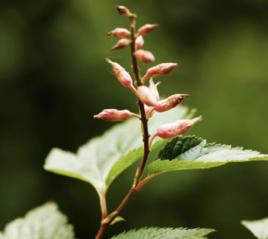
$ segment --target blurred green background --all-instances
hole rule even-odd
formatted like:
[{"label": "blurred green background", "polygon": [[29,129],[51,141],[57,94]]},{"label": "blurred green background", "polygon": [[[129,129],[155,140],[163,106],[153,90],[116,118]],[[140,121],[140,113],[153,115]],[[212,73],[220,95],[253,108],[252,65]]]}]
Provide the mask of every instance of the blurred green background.
[{"label": "blurred green background", "polygon": [[[75,180],[47,173],[42,168],[44,159],[51,148],[55,146],[74,151],[79,145],[108,128],[111,124],[91,119],[92,115],[104,108],[112,107],[136,109],[136,104],[132,96],[116,82],[103,58],[110,57],[128,67],[129,56],[127,51],[109,52],[114,40],[106,38],[106,32],[117,26],[126,26],[128,21],[114,12],[114,5],[125,4],[138,13],[140,23],[159,23],[161,27],[147,38],[145,47],[154,52],[159,62],[172,61],[180,62],[180,69],[165,77],[161,86],[161,92],[166,95],[177,92],[189,93],[193,96],[186,100],[187,105],[197,108],[205,120],[191,132],[213,141],[246,147],[268,153],[267,137],[268,133],[267,119],[268,115],[267,98],[268,80],[268,2],[263,0],[164,0],[127,0],[123,1],[85,0],[63,0],[17,1],[1,0],[0,5],[0,214],[0,228],[13,219],[24,214],[28,210],[50,200],[56,201],[75,226],[77,237],[81,239],[92,238],[98,226],[99,212],[97,197],[93,189],[86,184]],[[237,164],[205,171],[195,171],[165,175],[155,180],[133,200],[123,214],[127,219],[126,223],[114,226],[110,231],[110,235],[126,228],[146,226],[167,226],[206,227],[215,228],[218,232],[210,238],[234,238],[238,239],[253,238],[240,224],[240,219],[256,219],[268,216],[268,163],[249,163],[241,165]],[[112,187],[109,194],[110,206],[114,208],[129,185],[131,172],[122,175]]]}]

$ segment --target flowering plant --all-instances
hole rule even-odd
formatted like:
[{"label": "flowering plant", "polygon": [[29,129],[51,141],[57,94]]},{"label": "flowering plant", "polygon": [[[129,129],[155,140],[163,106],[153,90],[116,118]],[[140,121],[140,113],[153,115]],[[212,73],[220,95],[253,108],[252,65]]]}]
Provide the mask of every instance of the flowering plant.
[{"label": "flowering plant", "polygon": [[[168,172],[195,169],[206,169],[223,165],[233,162],[244,162],[260,160],[268,160],[268,156],[255,151],[218,144],[210,143],[200,137],[184,135],[197,123],[203,120],[201,116],[193,117],[194,113],[181,105],[182,101],[189,95],[184,93],[177,93],[165,98],[161,98],[158,89],[159,82],[155,83],[155,79],[167,74],[177,67],[178,63],[161,63],[149,68],[142,74],[138,63],[153,63],[156,59],[152,52],[143,49],[145,36],[157,28],[158,24],[146,24],[138,28],[136,22],[137,18],[135,14],[124,6],[117,6],[117,12],[130,20],[129,28],[117,27],[107,35],[119,39],[111,49],[115,50],[129,47],[132,64],[132,75],[124,67],[110,59],[106,59],[107,63],[111,65],[114,74],[119,83],[133,94],[138,103],[138,113],[132,112],[126,109],[121,110],[115,109],[105,109],[93,117],[95,118],[110,121],[126,121],[115,126],[103,135],[90,140],[87,144],[81,146],[76,154],[56,148],[52,149],[46,160],[44,168],[48,171],[82,180],[92,185],[95,189],[99,197],[101,213],[100,227],[94,239],[102,239],[108,228],[115,223],[124,220],[121,215],[131,198],[137,193],[149,182],[154,178]],[[48,204],[27,214],[25,218],[9,224],[3,234],[0,233],[0,239],[30,238],[38,238],[57,239],[74,239],[74,234],[72,228],[67,222],[64,216],[58,212],[56,206],[52,204]],[[205,239],[212,229],[158,228],[153,227],[134,230],[111,237],[115,239],[151,239],[155,238],[168,239]],[[114,180],[135,162],[139,162],[128,191],[116,208],[112,210],[108,208],[107,191]],[[254,222],[244,221],[243,224],[247,227],[259,238],[267,238],[267,221],[267,220]],[[266,226],[266,231],[262,228]],[[266,237],[262,237],[265,232]]]},{"label": "flowering plant", "polygon": [[[157,87],[159,82],[155,84],[153,78],[165,75],[173,70],[179,64],[175,63],[162,63],[148,69],[142,77],[141,75],[138,62],[140,61],[146,63],[155,61],[155,57],[150,51],[142,49],[144,42],[144,36],[154,30],[159,25],[155,24],[145,24],[136,31],[136,15],[127,8],[123,6],[118,6],[117,11],[122,15],[130,19],[130,24],[129,30],[125,28],[116,28],[107,34],[121,39],[111,49],[121,49],[130,46],[131,51],[132,67],[134,81],[127,70],[119,64],[109,59],[106,60],[112,67],[115,76],[123,87],[128,88],[137,97],[139,109],[139,114],[131,112],[128,110],[106,109],[93,117],[110,121],[124,121],[131,118],[136,118],[140,119],[142,132],[143,144],[143,155],[139,166],[136,171],[131,188],[125,197],[116,209],[112,213],[108,214],[105,196],[105,192],[100,193],[100,202],[102,213],[102,221],[101,226],[96,236],[96,239],[101,239],[106,229],[120,214],[134,193],[138,192],[144,185],[156,175],[148,177],[142,178],[154,139],[157,137],[163,138],[172,138],[184,134],[195,124],[201,120],[201,116],[191,119],[181,119],[174,122],[160,125],[152,135],[150,135],[148,123],[150,119],[154,116],[154,112],[165,112],[170,110],[179,105],[188,94],[174,94],[165,99],[161,99]],[[149,86],[146,86],[147,81],[149,81]]]},{"label": "flowering plant", "polygon": [[[116,126],[99,138],[93,139],[79,149],[76,155],[59,149],[53,149],[46,160],[45,169],[56,173],[77,178],[87,182],[94,186],[99,196],[101,212],[101,223],[95,239],[101,239],[110,225],[122,220],[121,213],[133,196],[138,192],[152,179],[166,172],[194,169],[205,169],[222,165],[232,162],[244,162],[252,160],[268,160],[267,156],[255,151],[232,148],[231,146],[208,143],[204,139],[194,136],[184,136],[194,125],[202,120],[201,116],[192,118],[193,113],[186,108],[181,106],[182,101],[189,95],[184,93],[177,93],[166,98],[161,98],[158,89],[159,81],[155,83],[156,79],[169,73],[177,67],[178,63],[161,63],[149,68],[142,74],[139,67],[140,63],[150,63],[156,60],[152,52],[144,49],[144,38],[159,26],[155,24],[146,24],[137,29],[137,15],[124,6],[117,6],[118,13],[130,21],[129,28],[117,27],[109,32],[108,36],[119,39],[111,50],[125,49],[129,46],[132,63],[132,75],[124,67],[110,59],[105,60],[110,64],[115,77],[121,85],[130,91],[137,98],[139,112],[135,113],[125,109],[121,110],[115,109],[105,109],[93,117],[109,121],[126,121]],[[129,190],[115,209],[110,211],[107,205],[107,191],[114,179],[136,161],[140,161]],[[181,238],[182,233],[186,233],[183,238],[191,238],[194,234],[196,238],[203,238],[213,230],[206,229],[184,231],[186,229],[160,229],[152,228],[130,233],[130,237],[126,234],[115,238],[142,238],[143,233],[150,235],[161,233],[161,238]],[[150,236],[143,238],[156,238]],[[107,146],[103,150],[103,145]]]}]

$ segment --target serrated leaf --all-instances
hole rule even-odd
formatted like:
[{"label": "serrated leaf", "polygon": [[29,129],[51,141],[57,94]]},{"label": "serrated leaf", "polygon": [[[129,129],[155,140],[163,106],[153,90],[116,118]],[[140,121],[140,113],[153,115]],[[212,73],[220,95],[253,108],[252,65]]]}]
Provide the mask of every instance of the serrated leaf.
[{"label": "serrated leaf", "polygon": [[31,211],[26,214],[24,218],[20,218],[13,221],[8,224],[5,228],[3,234],[0,233],[0,238],[3,239],[64,239],[73,239],[75,238],[72,225],[68,224],[67,219],[58,209],[56,204],[52,203],[48,203]]},{"label": "serrated leaf", "polygon": [[196,229],[174,228],[160,228],[152,227],[150,228],[144,228],[137,230],[133,230],[126,232],[124,232],[116,236],[112,237],[112,239],[206,239],[208,234],[209,234],[215,230],[209,229]]},{"label": "serrated leaf", "polygon": [[172,171],[188,170],[193,169],[205,169],[219,166],[224,165],[228,163],[235,162],[244,162],[260,160],[268,160],[268,155],[264,155],[256,151],[249,150],[245,150],[242,148],[234,148],[228,145],[223,145],[211,143],[207,143],[207,141],[199,137],[193,136],[181,136],[183,137],[178,137],[171,140],[163,140],[160,146],[161,148],[157,150],[161,152],[159,152],[158,159],[154,161],[148,165],[148,171],[149,175],[154,174],[159,174]]},{"label": "serrated leaf", "polygon": [[255,237],[259,239],[268,239],[268,218],[266,218],[264,219],[252,221],[242,221],[242,225],[243,225],[254,234]]},{"label": "serrated leaf", "polygon": [[[133,119],[117,125],[113,127],[103,135],[92,139],[86,144],[79,148],[76,154],[56,148],[52,149],[46,160],[44,168],[48,171],[82,180],[93,185],[99,194],[105,192],[116,177],[127,168],[139,159],[140,159],[143,153],[140,125],[139,121]],[[185,107],[179,107],[175,109],[161,114],[156,113],[149,126],[152,133],[161,124],[177,120],[186,117],[188,109]]]}]

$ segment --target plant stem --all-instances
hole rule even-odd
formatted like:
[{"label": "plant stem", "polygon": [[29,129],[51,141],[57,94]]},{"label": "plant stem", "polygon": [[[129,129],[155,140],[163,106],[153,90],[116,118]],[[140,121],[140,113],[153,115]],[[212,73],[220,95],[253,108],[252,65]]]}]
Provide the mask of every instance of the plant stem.
[{"label": "plant stem", "polygon": [[106,218],[102,220],[101,226],[100,227],[95,238],[96,239],[101,239],[103,236],[106,230],[116,217],[118,216],[128,203],[129,201],[135,193],[139,191],[152,179],[157,176],[159,175],[157,174],[155,174],[145,178],[138,183],[135,187],[132,186],[119,205],[113,212],[106,216]]},{"label": "plant stem", "polygon": [[[148,127],[148,120],[145,112],[145,108],[143,103],[139,100],[138,102],[141,118],[140,118],[142,126],[143,133],[143,137],[144,151],[143,158],[139,167],[136,172],[133,184],[134,188],[139,182],[141,178],[146,165],[146,164],[150,150],[149,143],[149,139],[150,137]],[[132,69],[135,79],[137,86],[139,86],[143,85],[143,83],[141,79],[139,68],[137,60],[135,56],[135,52],[136,48],[135,44],[136,40],[136,17],[134,14],[131,19],[131,23],[130,27],[131,37],[132,42],[131,45]]]},{"label": "plant stem", "polygon": [[[106,230],[113,221],[120,213],[125,207],[135,192],[137,192],[137,189],[134,187],[132,187],[128,192],[114,212],[110,214],[105,218],[108,220],[102,220],[102,222],[97,234],[95,238],[96,239],[101,239],[103,236]],[[140,190],[143,187],[139,187]]]},{"label": "plant stem", "polygon": [[[150,146],[149,141],[150,137],[148,127],[148,120],[145,112],[145,108],[143,103],[139,99],[138,103],[141,117],[140,118],[142,127],[143,139],[144,149],[143,158],[136,172],[134,177],[132,186],[119,205],[114,211],[108,215],[106,210],[106,215],[103,219],[101,225],[95,238],[96,239],[101,239],[103,236],[106,230],[113,221],[121,212],[135,193],[142,189],[143,186],[151,180],[155,176],[148,177],[143,180],[141,180],[146,164],[150,151]],[[140,75],[138,63],[134,53],[136,49],[135,43],[136,39],[136,16],[133,14],[130,19],[131,19],[130,32],[131,30],[131,41],[132,39],[131,47],[132,69],[135,79],[137,86],[143,85],[143,83]],[[102,215],[105,215],[104,211],[102,211]],[[105,204],[106,206],[106,199]],[[107,206],[106,209],[107,211]]]}]

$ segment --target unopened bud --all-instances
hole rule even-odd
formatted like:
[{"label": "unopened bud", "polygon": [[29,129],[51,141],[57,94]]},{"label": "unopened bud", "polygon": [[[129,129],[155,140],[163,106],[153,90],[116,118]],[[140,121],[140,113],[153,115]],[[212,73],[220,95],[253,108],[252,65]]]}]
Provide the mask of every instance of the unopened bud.
[{"label": "unopened bud", "polygon": [[132,79],[130,75],[122,66],[117,63],[110,60],[111,59],[106,59],[109,64],[111,64],[113,71],[115,75],[121,84],[125,87],[129,88],[133,88],[133,83]]},{"label": "unopened bud", "polygon": [[144,44],[144,40],[142,36],[138,36],[136,39],[135,43],[135,47],[136,49],[140,49]]},{"label": "unopened bud", "polygon": [[155,61],[155,57],[154,56],[150,51],[140,49],[135,52],[135,57],[136,55],[137,60],[147,63]]},{"label": "unopened bud", "polygon": [[103,111],[96,115],[94,115],[94,118],[99,119],[111,121],[123,121],[133,117],[138,117],[138,115],[129,111],[130,110],[126,110],[108,109],[104,109]]},{"label": "unopened bud", "polygon": [[139,86],[137,89],[137,94],[139,98],[142,102],[148,106],[155,106],[157,104],[157,100],[155,95],[149,87],[145,86]]},{"label": "unopened bud", "polygon": [[175,137],[181,135],[185,133],[195,125],[196,123],[201,121],[202,119],[202,117],[200,116],[192,119],[188,119],[180,120],[176,122],[165,124],[159,127],[153,137],[155,137],[157,136],[161,138],[170,138]]},{"label": "unopened bud", "polygon": [[145,25],[140,28],[139,27],[138,34],[143,36],[144,36],[144,35],[149,33],[159,26],[158,24],[145,24]]},{"label": "unopened bud", "polygon": [[122,38],[124,39],[120,39],[112,48],[112,50],[121,49],[131,44],[131,40],[130,39]]},{"label": "unopened bud", "polygon": [[159,112],[164,112],[169,110],[175,107],[181,103],[185,97],[190,96],[187,94],[177,94],[170,96],[166,99],[159,101],[158,102],[154,109]]},{"label": "unopened bud", "polygon": [[127,16],[127,17],[131,17],[133,15],[127,7],[123,6],[119,5],[121,6],[117,6],[116,9],[120,15]]},{"label": "unopened bud", "polygon": [[120,27],[113,29],[112,31],[108,33],[108,37],[109,36],[120,38],[128,37],[130,34],[130,32],[125,28],[118,28]]},{"label": "unopened bud", "polygon": [[179,65],[176,63],[162,63],[160,64],[155,66],[151,68],[149,68],[143,77],[143,79],[148,79],[152,77],[162,76],[163,75],[168,73],[176,67]]}]

